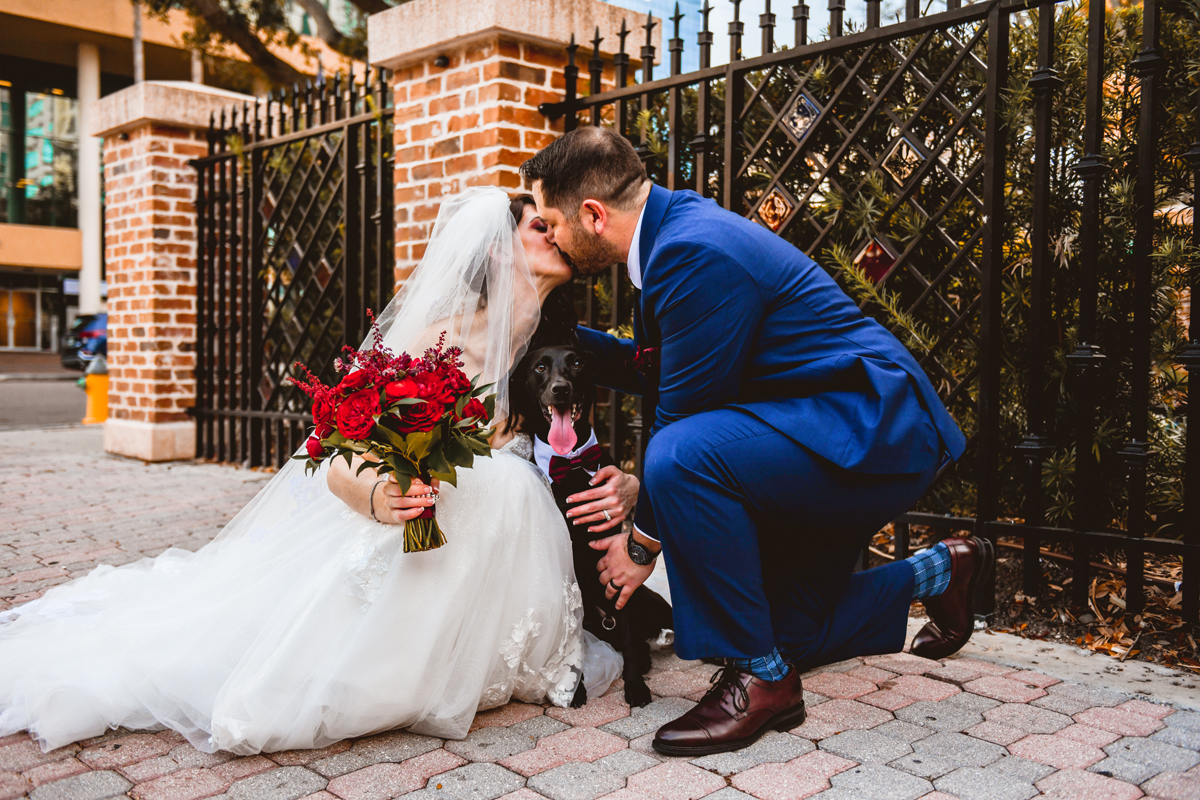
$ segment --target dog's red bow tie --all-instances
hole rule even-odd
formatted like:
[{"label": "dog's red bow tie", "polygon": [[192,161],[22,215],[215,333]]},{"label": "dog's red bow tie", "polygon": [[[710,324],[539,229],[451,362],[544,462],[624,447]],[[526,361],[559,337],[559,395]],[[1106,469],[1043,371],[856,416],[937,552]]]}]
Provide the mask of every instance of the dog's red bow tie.
[{"label": "dog's red bow tie", "polygon": [[562,480],[574,469],[581,468],[594,473],[598,468],[602,451],[599,443],[585,449],[580,453],[570,458],[559,456],[551,456],[549,471],[551,480],[556,483]]}]

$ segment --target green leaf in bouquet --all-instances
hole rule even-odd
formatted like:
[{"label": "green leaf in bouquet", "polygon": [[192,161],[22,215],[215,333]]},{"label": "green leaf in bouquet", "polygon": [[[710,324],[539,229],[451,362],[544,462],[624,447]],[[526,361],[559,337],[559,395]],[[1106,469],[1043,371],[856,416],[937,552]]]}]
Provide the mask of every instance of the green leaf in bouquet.
[{"label": "green leaf in bouquet", "polygon": [[380,474],[394,474],[396,481],[405,493],[409,490],[413,477],[419,474],[415,467],[401,456],[395,455],[389,455],[382,459],[380,470]]},{"label": "green leaf in bouquet", "polygon": [[354,454],[351,450],[346,450],[338,454],[345,458],[347,469],[351,469]]},{"label": "green leaf in bouquet", "polygon": [[356,477],[366,470],[378,467],[379,462],[374,462],[365,460],[360,465],[356,471]]},{"label": "green leaf in bouquet", "polygon": [[485,398],[482,402],[490,420],[495,417],[495,411],[496,395],[492,394]]},{"label": "green leaf in bouquet", "polygon": [[444,457],[449,464],[453,466],[469,466],[474,458],[470,449],[463,441],[462,436],[457,433],[444,440],[442,451]]},{"label": "green leaf in bouquet", "polygon": [[471,397],[478,397],[484,395],[493,388],[496,384],[488,384],[474,388],[471,393]]},{"label": "green leaf in bouquet", "polygon": [[414,397],[410,397],[408,398],[402,398],[386,405],[387,410],[391,410],[403,406],[412,405],[418,403],[423,403],[428,401]]},{"label": "green leaf in bouquet", "polygon": [[432,430],[422,433],[420,432],[408,435],[408,448],[406,453],[412,461],[419,462],[426,458],[433,447],[441,438],[441,426],[436,426]]},{"label": "green leaf in bouquet", "polygon": [[456,473],[454,467],[448,463],[443,453],[443,448],[434,448],[430,453],[426,461],[428,471],[431,476],[456,486]]},{"label": "green leaf in bouquet", "polygon": [[469,394],[465,394],[459,398],[455,404],[455,417],[461,417],[466,404],[471,398]]},{"label": "green leaf in bouquet", "polygon": [[373,432],[378,438],[382,438],[389,443],[399,451],[404,451],[407,445],[404,437],[384,425],[377,424],[373,430]]},{"label": "green leaf in bouquet", "polygon": [[341,433],[334,429],[328,436],[321,440],[323,445],[335,447],[341,447],[348,443],[350,440],[346,439]]},{"label": "green leaf in bouquet", "polygon": [[487,441],[480,438],[477,438],[473,437],[465,437],[465,441],[470,450],[476,455],[485,456],[490,457],[491,453],[490,445]]}]

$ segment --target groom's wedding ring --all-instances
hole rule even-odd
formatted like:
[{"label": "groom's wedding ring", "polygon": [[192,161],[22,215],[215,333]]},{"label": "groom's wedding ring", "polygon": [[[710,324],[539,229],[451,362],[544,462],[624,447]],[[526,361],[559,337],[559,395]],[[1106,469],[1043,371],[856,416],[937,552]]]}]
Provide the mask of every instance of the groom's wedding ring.
[{"label": "groom's wedding ring", "polygon": [[602,512],[604,516],[606,521],[611,521],[611,516],[608,510],[603,510],[603,512]]},{"label": "groom's wedding ring", "polygon": [[610,579],[608,586],[619,593],[623,588],[623,587],[616,585],[614,581]]}]

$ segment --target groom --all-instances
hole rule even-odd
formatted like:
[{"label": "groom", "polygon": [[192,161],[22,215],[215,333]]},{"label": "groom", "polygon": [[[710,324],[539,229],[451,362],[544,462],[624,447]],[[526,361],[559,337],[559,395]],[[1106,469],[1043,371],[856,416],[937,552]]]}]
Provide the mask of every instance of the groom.
[{"label": "groom", "polygon": [[794,727],[805,719],[800,672],[849,657],[900,651],[911,600],[922,599],[932,620],[914,637],[912,653],[938,659],[963,647],[973,628],[972,599],[977,579],[991,566],[992,550],[984,539],[949,539],[907,560],[854,574],[855,561],[874,533],[919,500],[942,464],[962,456],[965,439],[916,361],[888,331],[864,316],[821,267],[770,231],[689,191],[672,192],[652,184],[629,141],[607,128],[583,127],[561,137],[521,166],[551,238],[581,275],[596,274],[622,261],[638,293],[632,342],[580,327],[580,340],[595,355],[601,384],[656,401],[633,532],[602,541],[601,580],[621,606],[650,573],[659,551],[664,553],[674,606],[676,651],[683,659],[720,658],[728,665],[699,705],[659,730],[652,746],[666,755],[694,756],[746,747],[768,729]]}]

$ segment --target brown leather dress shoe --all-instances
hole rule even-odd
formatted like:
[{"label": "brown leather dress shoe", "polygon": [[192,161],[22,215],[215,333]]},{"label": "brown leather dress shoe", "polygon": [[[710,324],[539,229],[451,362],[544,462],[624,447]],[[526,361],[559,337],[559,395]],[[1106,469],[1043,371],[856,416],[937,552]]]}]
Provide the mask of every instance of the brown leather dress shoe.
[{"label": "brown leather dress shoe", "polygon": [[691,757],[740,749],[754,743],[768,729],[788,730],[803,723],[806,715],[799,672],[795,669],[780,681],[765,681],[728,665],[714,675],[711,688],[698,705],[679,718],[661,727],[651,745],[655,750],[666,755]]},{"label": "brown leather dress shoe", "polygon": [[955,653],[965,645],[974,629],[974,603],[978,582],[987,578],[994,565],[994,548],[990,541],[978,537],[960,538],[943,539],[949,550],[951,569],[950,583],[942,594],[921,600],[931,620],[914,635],[911,648],[912,654],[931,659],[940,659]]}]

